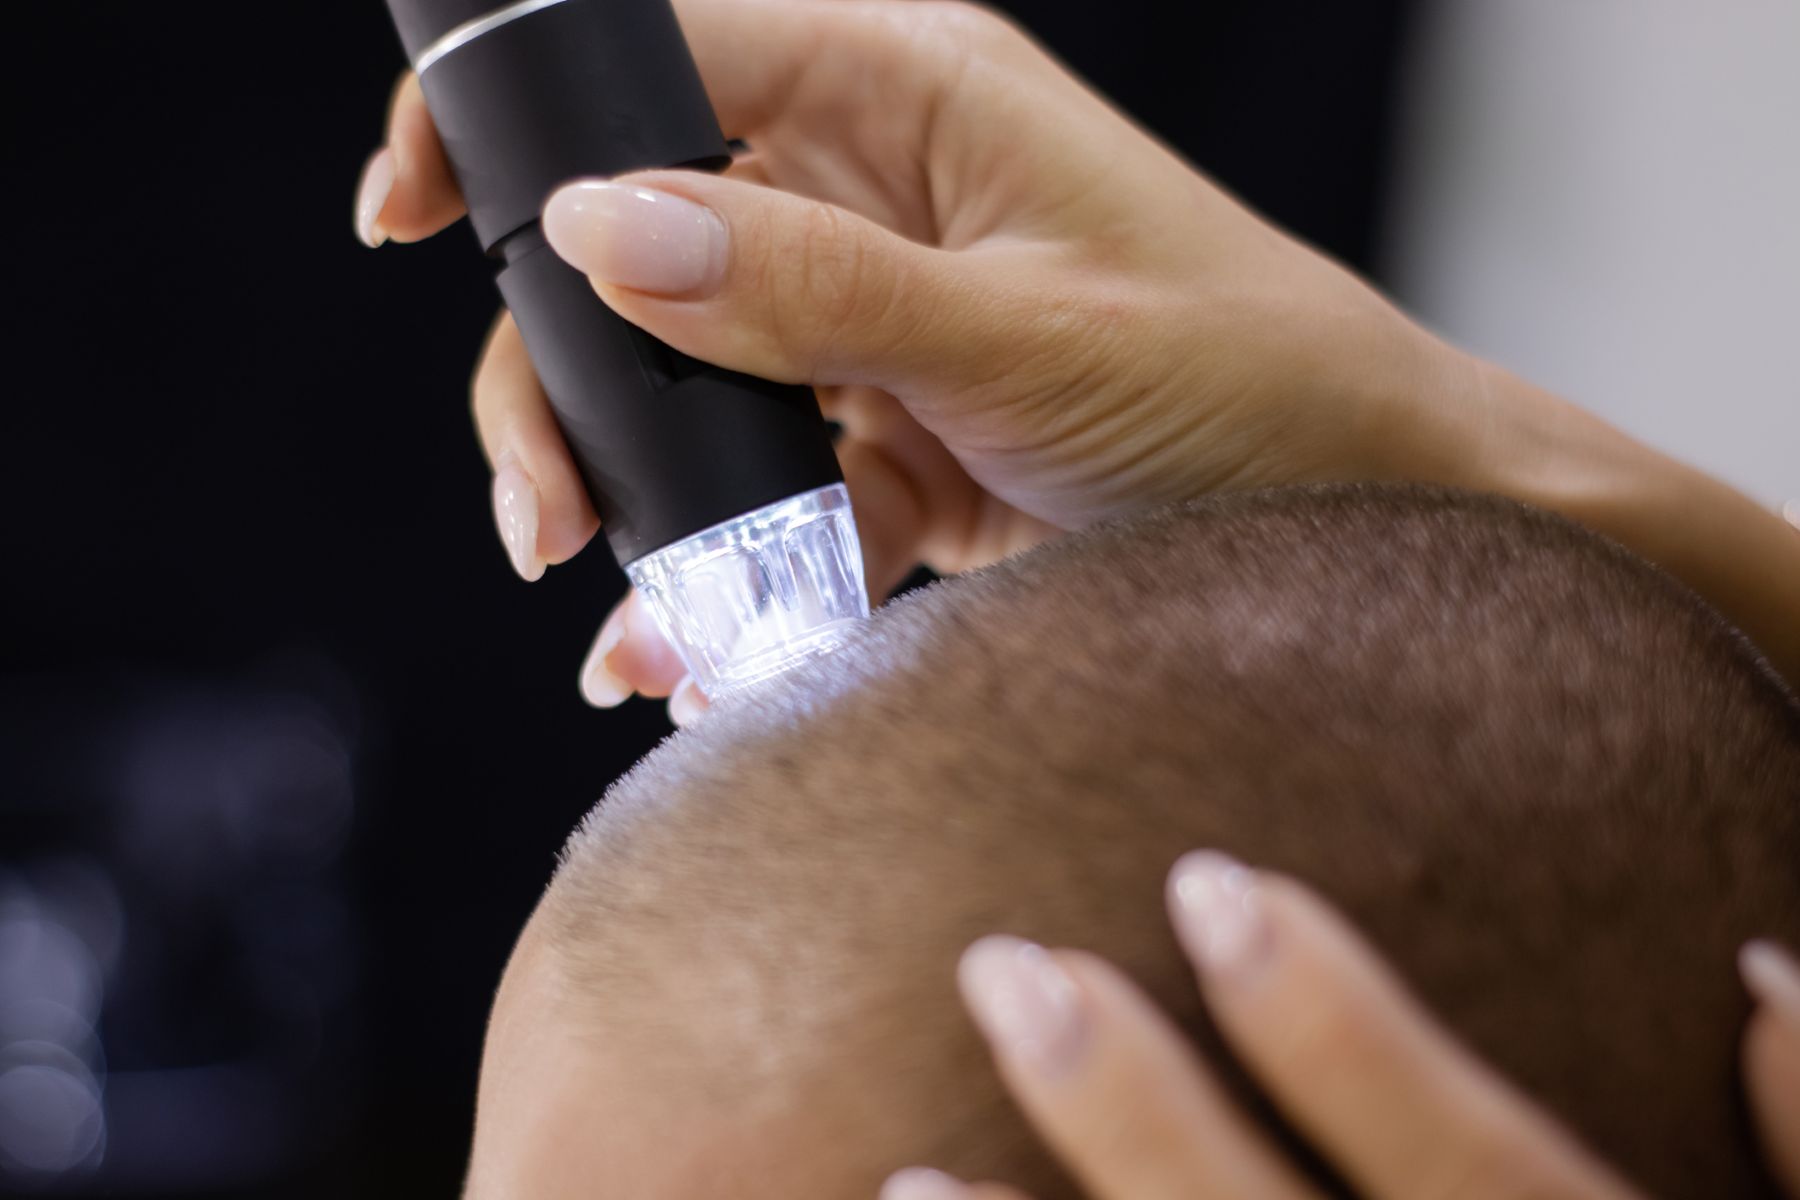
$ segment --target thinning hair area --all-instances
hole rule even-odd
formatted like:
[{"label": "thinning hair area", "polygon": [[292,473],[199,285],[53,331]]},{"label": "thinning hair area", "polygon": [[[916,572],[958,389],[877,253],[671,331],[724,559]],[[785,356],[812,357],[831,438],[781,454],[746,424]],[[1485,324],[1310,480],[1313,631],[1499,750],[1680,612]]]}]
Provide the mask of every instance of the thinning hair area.
[{"label": "thinning hair area", "polygon": [[996,931],[1093,951],[1119,963],[1166,1008],[1278,1138],[1286,1135],[1212,1032],[1161,907],[1164,874],[1183,851],[1206,846],[1303,878],[1346,912],[1453,1032],[1628,1175],[1661,1196],[1777,1195],[1758,1161],[1737,1078],[1737,1038],[1748,1008],[1732,967],[1737,946],[1752,935],[1800,941],[1800,706],[1748,643],[1695,595],[1613,544],[1556,517],[1499,499],[1407,486],[1334,486],[1221,495],[1092,529],[893,601],[840,651],[717,709],[661,746],[609,792],[570,840],[539,915],[586,1035],[630,1044],[645,1064],[633,1084],[768,1131],[797,1129],[818,1149],[810,1195],[871,1196],[887,1171],[915,1162],[1022,1185],[1044,1199],[1076,1195],[1008,1099],[954,991],[954,961],[971,940]]}]

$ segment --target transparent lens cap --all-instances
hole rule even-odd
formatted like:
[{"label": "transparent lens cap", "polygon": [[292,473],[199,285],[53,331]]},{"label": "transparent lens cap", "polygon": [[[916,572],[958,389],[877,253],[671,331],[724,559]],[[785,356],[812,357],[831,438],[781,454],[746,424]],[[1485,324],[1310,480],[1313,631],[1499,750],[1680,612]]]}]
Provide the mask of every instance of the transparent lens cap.
[{"label": "transparent lens cap", "polygon": [[847,489],[840,483],[783,500],[708,529],[629,563],[625,571],[708,698],[716,698],[778,673],[804,659],[830,651],[855,624],[870,615],[862,561]]}]

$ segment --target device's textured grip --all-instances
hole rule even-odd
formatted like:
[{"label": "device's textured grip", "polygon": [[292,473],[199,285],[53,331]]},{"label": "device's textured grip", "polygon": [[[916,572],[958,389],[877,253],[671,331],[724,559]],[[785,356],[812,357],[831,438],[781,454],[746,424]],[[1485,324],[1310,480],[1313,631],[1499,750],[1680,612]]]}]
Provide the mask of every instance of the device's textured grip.
[{"label": "device's textured grip", "polygon": [[586,277],[542,244],[512,261],[498,276],[499,285],[599,511],[609,544],[622,564],[746,511],[842,480],[841,472],[810,388],[773,383],[699,362],[670,348],[618,317],[599,300]]}]

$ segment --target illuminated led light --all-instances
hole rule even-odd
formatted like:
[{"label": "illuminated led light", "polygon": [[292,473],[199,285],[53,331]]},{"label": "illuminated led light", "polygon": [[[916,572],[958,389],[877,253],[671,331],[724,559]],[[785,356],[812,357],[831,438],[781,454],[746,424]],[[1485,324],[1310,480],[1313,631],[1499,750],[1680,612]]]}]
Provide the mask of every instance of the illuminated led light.
[{"label": "illuminated led light", "polygon": [[837,483],[772,504],[706,530],[630,563],[625,570],[704,693],[714,700],[832,649],[869,613],[862,561],[847,490]]}]

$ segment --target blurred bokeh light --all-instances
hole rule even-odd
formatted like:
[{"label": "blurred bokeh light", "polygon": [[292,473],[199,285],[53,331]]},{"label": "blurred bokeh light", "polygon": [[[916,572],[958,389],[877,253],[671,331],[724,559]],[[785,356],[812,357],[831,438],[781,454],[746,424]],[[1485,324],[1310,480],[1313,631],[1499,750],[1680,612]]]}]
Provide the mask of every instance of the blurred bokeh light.
[{"label": "blurred bokeh light", "polygon": [[[25,848],[0,870],[0,1178],[15,1189],[89,1190],[117,1194],[208,1192],[274,1179],[289,1166],[295,1145],[322,1144],[344,1112],[354,1054],[358,945],[342,863],[356,802],[355,715],[301,689],[180,683],[142,677],[101,679],[54,697],[33,689],[0,691],[0,755],[10,783],[4,815]],[[314,663],[314,677],[332,677],[329,664]]]}]

